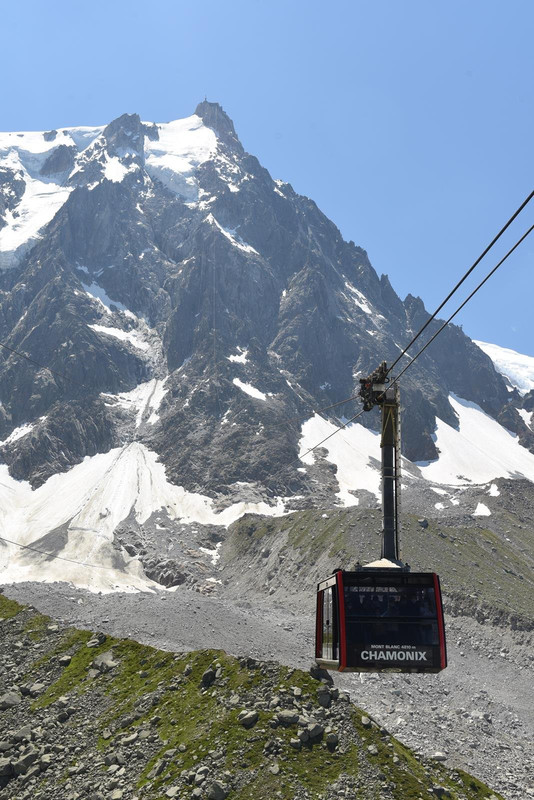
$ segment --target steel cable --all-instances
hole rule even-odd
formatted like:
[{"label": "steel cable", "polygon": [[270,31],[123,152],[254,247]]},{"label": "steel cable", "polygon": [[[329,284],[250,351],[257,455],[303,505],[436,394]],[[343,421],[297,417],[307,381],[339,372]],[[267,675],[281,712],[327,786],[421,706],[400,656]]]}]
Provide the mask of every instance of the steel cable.
[{"label": "steel cable", "polygon": [[425,323],[389,368],[388,373],[392,371],[396,365],[406,353],[409,348],[411,347],[450,299],[469,276],[480,262],[491,249],[534,196],[534,191],[532,191],[497,234],[494,238],[460,280]]}]

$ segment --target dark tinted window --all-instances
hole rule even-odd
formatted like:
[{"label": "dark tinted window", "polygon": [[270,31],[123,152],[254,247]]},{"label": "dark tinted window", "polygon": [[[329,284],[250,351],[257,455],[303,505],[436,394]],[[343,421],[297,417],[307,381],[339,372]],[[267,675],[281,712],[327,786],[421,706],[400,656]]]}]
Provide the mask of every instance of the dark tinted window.
[{"label": "dark tinted window", "polygon": [[345,586],[345,612],[347,618],[355,617],[432,619],[436,617],[436,607],[433,587],[402,585],[394,586]]},{"label": "dark tinted window", "polygon": [[335,588],[331,587],[323,591],[322,620],[322,656],[324,659],[333,660],[337,659],[337,619],[335,599]]}]

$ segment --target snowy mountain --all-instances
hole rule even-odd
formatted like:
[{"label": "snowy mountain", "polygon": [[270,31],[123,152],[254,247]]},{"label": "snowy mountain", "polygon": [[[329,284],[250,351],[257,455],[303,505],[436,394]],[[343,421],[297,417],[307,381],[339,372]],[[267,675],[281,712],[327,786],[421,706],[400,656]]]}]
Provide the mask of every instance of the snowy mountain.
[{"label": "snowy mountain", "polygon": [[[100,590],[149,588],[182,575],[184,554],[175,552],[180,535],[189,537],[207,581],[226,527],[245,513],[278,515],[310,507],[379,504],[378,414],[368,413],[311,454],[305,452],[359,410],[358,400],[337,407],[338,417],[317,410],[357,394],[360,379],[382,360],[393,361],[401,348],[429,317],[419,297],[400,300],[385,274],[378,278],[364,250],[345,240],[314,203],[268,173],[243,147],[229,118],[217,103],[202,102],[192,117],[168,123],[142,122],[137,115],[124,115],[105,127],[0,134],[0,337],[7,346],[27,355],[28,361],[8,352],[0,367],[0,419],[3,533],[2,580],[65,579]],[[495,356],[450,325],[408,372],[402,384],[406,492],[419,496],[423,485],[444,484],[441,505],[454,507],[463,491],[472,506],[472,488],[500,477],[521,477],[534,482],[534,443],[529,396],[512,391]],[[166,541],[154,564],[135,538]],[[528,392],[529,367],[509,378]],[[34,550],[61,556],[52,562]],[[428,326],[429,338],[440,323]]]}]

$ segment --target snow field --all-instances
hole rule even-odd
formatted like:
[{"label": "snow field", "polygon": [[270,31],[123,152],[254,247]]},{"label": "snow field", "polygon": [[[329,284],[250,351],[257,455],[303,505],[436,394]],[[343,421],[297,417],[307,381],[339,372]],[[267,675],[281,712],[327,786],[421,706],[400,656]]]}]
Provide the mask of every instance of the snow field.
[{"label": "snow field", "polygon": [[476,404],[450,394],[449,399],[459,419],[459,429],[457,430],[438,418],[436,430],[436,446],[440,454],[438,459],[432,462],[419,462],[418,465],[424,478],[435,483],[449,485],[484,484],[498,477],[515,477],[522,476],[534,482],[534,455],[519,444],[518,438],[506,430],[495,420],[488,415]]},{"label": "snow field", "polygon": [[[16,149],[26,156],[44,155],[46,157],[50,152],[61,144],[69,146],[75,145],[80,150],[88,146],[103,131],[103,127],[87,127],[82,126],[70,128],[58,128],[56,137],[48,141],[44,138],[44,132],[40,131],[10,132],[0,132],[0,154],[11,149]],[[41,158],[40,164],[44,163],[45,158]]]},{"label": "snow field", "polygon": [[[45,484],[33,491],[28,483],[16,481],[8,475],[7,465],[0,465],[0,534],[20,544],[55,553],[65,559],[97,565],[97,569],[57,559],[47,559],[13,545],[8,545],[7,557],[0,562],[0,581],[7,583],[26,581],[66,581],[93,591],[130,591],[151,589],[155,584],[144,577],[140,561],[124,554],[120,555],[113,546],[113,534],[118,525],[133,512],[140,525],[144,523],[157,511],[165,509],[170,518],[184,522],[227,526],[247,512],[277,517],[287,512],[281,498],[272,506],[264,502],[238,502],[219,512],[214,510],[211,498],[174,485],[167,480],[164,466],[156,459],[158,455],[139,443],[135,443],[87,458],[67,472],[52,476]],[[58,535],[41,541],[46,532],[59,530]],[[210,551],[213,560],[219,552]]]},{"label": "snow field", "polygon": [[25,191],[14,211],[7,210],[4,217],[6,224],[0,231],[0,267],[7,268],[15,265],[24,252],[33,244],[42,228],[51,221],[59,209],[65,202],[73,188],[60,186],[48,181],[35,179],[31,176],[22,163],[17,153],[10,151],[4,158],[0,157],[0,166],[5,166],[18,172],[25,184]]},{"label": "snow field", "polygon": [[[337,466],[336,478],[340,487],[337,495],[345,506],[358,505],[358,499],[351,492],[355,490],[367,490],[380,499],[380,473],[370,462],[370,458],[380,459],[379,435],[356,423],[353,423],[322,444],[321,448],[327,450],[327,460]],[[304,464],[313,464],[318,456],[315,452],[303,455],[308,450],[337,429],[335,425],[316,414],[302,425],[299,455]]]},{"label": "snow field", "polygon": [[474,340],[477,345],[488,355],[493,362],[496,370],[508,379],[512,386],[518,389],[521,394],[525,394],[534,388],[534,357],[519,353],[511,349],[498,346],[494,344]]},{"label": "snow field", "polygon": [[33,245],[41,229],[52,220],[59,209],[67,200],[72,188],[57,185],[45,177],[40,176],[39,172],[49,154],[60,145],[73,146],[83,150],[102,132],[102,128],[79,127],[68,129],[59,129],[55,138],[49,141],[45,140],[43,133],[37,131],[0,133],[0,165],[11,169],[20,174],[26,185],[25,192],[15,210],[16,214],[8,211],[5,216],[7,224],[0,232],[0,269],[14,266],[23,254]]},{"label": "snow field", "polygon": [[192,201],[198,201],[198,185],[193,173],[199,165],[214,155],[217,149],[217,139],[215,133],[204,125],[200,117],[193,115],[190,117],[158,125],[159,138],[156,142],[145,137],[145,163],[147,172],[153,177],[158,178],[172,191]]}]

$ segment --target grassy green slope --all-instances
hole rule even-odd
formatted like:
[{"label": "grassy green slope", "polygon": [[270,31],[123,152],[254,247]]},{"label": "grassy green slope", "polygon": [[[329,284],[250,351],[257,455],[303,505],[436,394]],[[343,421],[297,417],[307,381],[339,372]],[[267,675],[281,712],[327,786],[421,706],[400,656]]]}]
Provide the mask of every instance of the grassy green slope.
[{"label": "grassy green slope", "polygon": [[[30,786],[35,797],[60,798],[95,789],[110,797],[135,798],[199,797],[256,800],[338,797],[341,789],[360,799],[420,800],[430,794],[460,800],[502,800],[501,796],[459,769],[452,772],[437,762],[423,761],[348,702],[348,698],[307,673],[271,663],[228,657],[224,652],[207,650],[175,655],[127,640],[104,638],[94,647],[91,632],[60,628],[31,609],[23,609],[0,595],[0,634],[3,644],[0,660],[0,695],[10,687],[10,668],[17,662],[17,686],[41,684],[40,690],[25,695],[17,707],[0,712],[0,741],[9,742],[15,729],[28,724],[36,733],[29,749],[54,741],[42,751],[54,754],[33,774],[12,777],[0,794],[13,800],[25,797]],[[93,661],[104,653],[110,653],[114,665],[107,671],[94,670]],[[249,729],[238,718],[242,711],[258,715]],[[281,711],[294,713],[295,719],[280,721]],[[311,738],[300,742],[299,733],[309,730]],[[10,775],[4,763],[2,775]],[[320,726],[312,736],[313,724]]]}]

